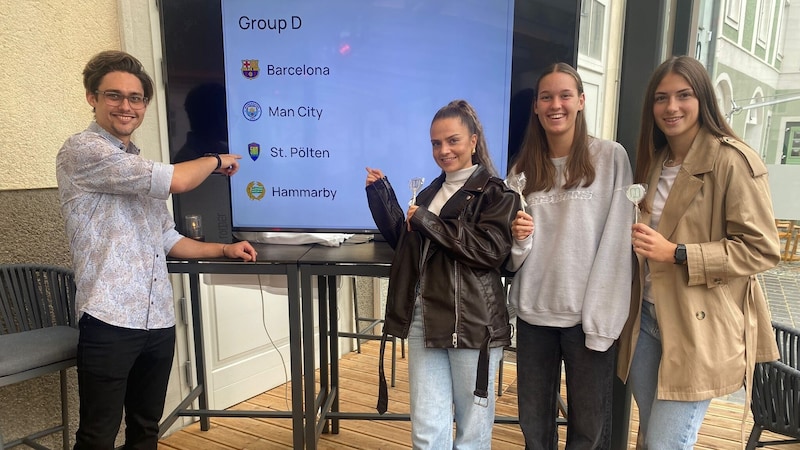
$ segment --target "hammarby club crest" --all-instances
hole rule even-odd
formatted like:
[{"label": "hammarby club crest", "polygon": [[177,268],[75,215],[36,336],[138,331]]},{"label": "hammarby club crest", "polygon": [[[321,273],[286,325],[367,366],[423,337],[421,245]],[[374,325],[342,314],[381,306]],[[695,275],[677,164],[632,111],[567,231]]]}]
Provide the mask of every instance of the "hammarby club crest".
[{"label": "hammarby club crest", "polygon": [[250,59],[242,60],[242,65],[241,70],[244,77],[248,79],[253,79],[257,77],[259,73],[258,60]]},{"label": "hammarby club crest", "polygon": [[256,201],[260,200],[264,197],[265,193],[265,189],[264,185],[260,182],[256,181],[252,181],[247,185],[246,190],[248,197],[252,200],[256,200]]}]

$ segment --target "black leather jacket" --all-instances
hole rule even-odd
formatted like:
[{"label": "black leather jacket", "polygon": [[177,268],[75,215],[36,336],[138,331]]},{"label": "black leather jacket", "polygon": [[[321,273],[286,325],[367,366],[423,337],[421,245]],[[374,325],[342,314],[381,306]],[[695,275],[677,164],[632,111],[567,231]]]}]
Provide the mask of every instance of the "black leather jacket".
[{"label": "black leather jacket", "polygon": [[[455,193],[442,208],[438,216],[426,209],[445,180],[444,172],[417,196],[419,208],[411,219],[412,231],[407,231],[405,211],[399,204],[388,179],[380,179],[366,188],[369,205],[375,222],[384,238],[395,250],[391,269],[385,315],[384,334],[404,338],[408,336],[418,289],[424,309],[424,334],[426,347],[481,349],[476,395],[487,398],[488,348],[510,345],[511,332],[501,276],[501,270],[511,250],[512,240],[510,225],[519,207],[519,196],[505,186],[502,180],[491,176],[485,168],[479,166],[462,188]],[[421,261],[425,239],[430,240],[425,262]],[[381,391],[385,383],[381,364]],[[380,392],[378,411],[382,409]]]}]

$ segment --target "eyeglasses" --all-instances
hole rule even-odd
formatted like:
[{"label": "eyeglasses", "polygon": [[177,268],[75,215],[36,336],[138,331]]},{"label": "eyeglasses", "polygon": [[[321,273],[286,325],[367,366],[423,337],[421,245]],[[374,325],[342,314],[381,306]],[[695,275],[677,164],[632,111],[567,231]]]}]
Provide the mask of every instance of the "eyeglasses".
[{"label": "eyeglasses", "polygon": [[129,104],[132,109],[142,109],[147,106],[149,102],[149,98],[134,94],[127,96],[115,91],[104,91],[96,90],[94,94],[100,94],[104,96],[105,102],[108,106],[117,107],[122,105],[123,100],[127,99]]}]

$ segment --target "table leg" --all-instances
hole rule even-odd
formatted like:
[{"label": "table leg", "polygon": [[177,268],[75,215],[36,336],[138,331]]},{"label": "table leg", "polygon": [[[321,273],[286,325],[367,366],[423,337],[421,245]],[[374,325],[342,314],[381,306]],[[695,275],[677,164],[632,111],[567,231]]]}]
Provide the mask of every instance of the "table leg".
[{"label": "table leg", "polygon": [[322,432],[328,432],[328,418],[322,419],[326,415],[325,406],[330,394],[329,369],[329,345],[328,324],[329,320],[328,309],[328,297],[329,293],[326,286],[327,276],[317,275],[318,293],[318,316],[317,321],[318,325],[319,353],[319,405],[314,405],[319,408],[318,419],[322,421],[323,425]]},{"label": "table leg", "polygon": [[[329,303],[328,307],[329,313],[329,334],[328,334],[330,358],[330,383],[329,395],[333,395],[333,402],[331,406],[331,411],[335,412],[339,412],[339,362],[338,316],[337,312],[338,307],[337,289],[337,277],[332,275],[327,277],[328,295]],[[339,434],[339,418],[332,418],[330,432],[333,434]]]},{"label": "table leg", "polygon": [[313,292],[312,290],[310,276],[303,276],[301,268],[301,275],[300,279],[302,304],[302,330],[304,351],[303,358],[304,382],[305,440],[306,448],[312,450],[316,449],[316,421],[315,393],[316,389],[315,372],[316,369],[314,344]]},{"label": "table leg", "polygon": [[287,279],[289,306],[288,312],[289,316],[290,363],[291,367],[291,373],[292,421],[293,445],[295,449],[302,449],[304,444],[303,421],[303,404],[302,375],[303,364],[302,359],[302,338],[301,334],[302,324],[299,286],[298,271],[295,266],[287,271]]},{"label": "table leg", "polygon": [[[206,366],[204,353],[203,326],[201,304],[201,298],[199,284],[199,274],[194,273],[187,275],[189,276],[194,342],[196,377],[197,375],[197,384],[200,391],[198,399],[198,405],[200,410],[208,410],[208,403],[207,394],[205,388],[205,368]],[[207,415],[200,415],[201,430],[206,431],[210,429],[210,417]]]},{"label": "table leg", "polygon": [[791,259],[792,254],[789,253],[790,245],[793,239],[794,234],[796,233],[794,221],[790,221],[787,232],[788,233],[783,251],[781,255],[781,260],[786,261],[792,260]]}]

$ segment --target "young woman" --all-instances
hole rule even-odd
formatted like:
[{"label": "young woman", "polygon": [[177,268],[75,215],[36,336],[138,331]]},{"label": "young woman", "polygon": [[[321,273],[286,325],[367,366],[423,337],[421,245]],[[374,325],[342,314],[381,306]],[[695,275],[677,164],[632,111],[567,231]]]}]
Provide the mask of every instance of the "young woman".
[{"label": "young woman", "polygon": [[736,137],[720,112],[711,81],[704,67],[695,59],[684,56],[670,58],[654,71],[645,94],[638,148],[635,180],[651,186],[642,205],[642,221],[632,227],[632,243],[638,260],[631,299],[630,317],[620,340],[619,377],[629,382],[640,413],[639,444],[649,449],[692,449],[711,398],[738,391],[745,380],[749,392],[754,365],[758,361],[775,360],[778,354],[770,323],[768,308],[755,274],[775,266],[780,258],[779,242],[774,222],[766,169],[759,156]]},{"label": "young woman", "polygon": [[[510,329],[500,269],[509,255],[512,238],[509,226],[519,206],[519,197],[498,178],[490,159],[481,125],[473,108],[465,100],[456,100],[441,108],[433,118],[430,131],[434,160],[443,173],[418,195],[416,203],[404,213],[388,180],[380,169],[367,168],[366,190],[370,208],[376,224],[387,241],[395,250],[390,276],[384,328],[384,346],[386,335],[408,338],[409,383],[413,449],[490,449],[495,404],[492,387],[504,346],[510,344]],[[386,412],[387,392],[381,357],[381,374],[378,411]],[[456,435],[453,439],[453,418],[456,422]]]},{"label": "young woman", "polygon": [[575,69],[563,62],[547,67],[537,82],[532,114],[522,148],[511,172],[526,174],[527,183],[523,191],[529,207],[518,213],[512,225],[514,240],[510,268],[516,272],[510,291],[510,300],[517,311],[518,393],[520,423],[528,449],[553,449],[557,436],[555,426],[562,360],[566,371],[568,414],[566,449],[609,449],[611,430],[611,412],[615,354],[614,344],[627,318],[631,277],[632,255],[629,236],[634,212],[633,205],[626,197],[625,190],[632,178],[628,155],[619,143],[589,137],[583,112],[585,99],[581,79]]}]

